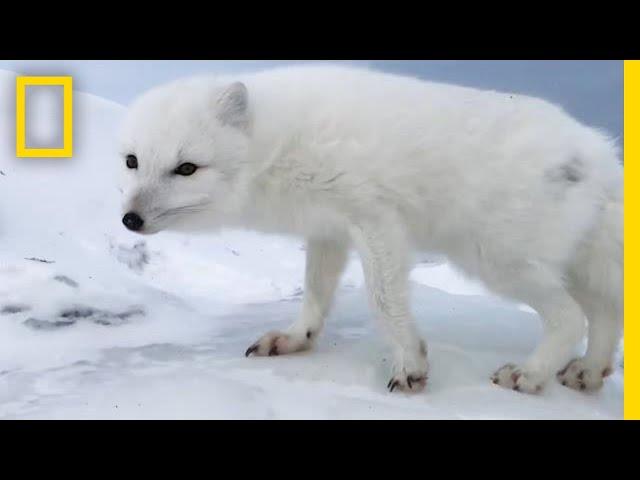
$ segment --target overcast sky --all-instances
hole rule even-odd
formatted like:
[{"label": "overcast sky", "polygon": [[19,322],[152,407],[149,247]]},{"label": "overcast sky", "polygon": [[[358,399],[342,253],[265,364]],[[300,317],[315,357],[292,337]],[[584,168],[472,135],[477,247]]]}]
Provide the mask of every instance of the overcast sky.
[{"label": "overcast sky", "polygon": [[[604,129],[611,134],[622,138],[623,128],[623,61],[562,61],[354,61],[349,63],[370,65],[382,70],[408,74],[427,79],[489,89],[508,91],[539,96],[560,104],[572,114],[587,124]],[[248,71],[296,62],[274,61],[32,61],[10,61],[0,60],[0,68],[24,74],[39,75],[73,75],[76,90],[88,92],[126,105],[135,97],[150,87],[181,77],[196,74],[236,71]]]}]

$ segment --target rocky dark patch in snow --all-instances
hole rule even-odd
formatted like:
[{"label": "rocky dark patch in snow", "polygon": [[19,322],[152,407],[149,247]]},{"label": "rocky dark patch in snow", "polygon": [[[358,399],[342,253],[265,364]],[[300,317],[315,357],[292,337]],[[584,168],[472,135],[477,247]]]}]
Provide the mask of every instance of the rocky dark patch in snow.
[{"label": "rocky dark patch in snow", "polygon": [[31,261],[48,264],[52,264],[56,262],[54,261],[35,257],[31,257],[29,258],[25,258],[25,260]]},{"label": "rocky dark patch in snow", "polygon": [[77,321],[73,320],[53,320],[55,321],[42,320],[34,318],[29,318],[23,322],[24,325],[35,330],[54,330],[59,328],[73,325]]},{"label": "rocky dark patch in snow", "polygon": [[298,287],[293,292],[286,296],[282,297],[279,301],[280,302],[296,302],[301,301],[303,297],[304,291],[302,288]]},{"label": "rocky dark patch in snow", "polygon": [[54,280],[67,285],[73,288],[77,288],[79,286],[77,282],[70,278],[64,275],[55,275],[57,276],[53,277]]},{"label": "rocky dark patch in snow", "polygon": [[120,325],[130,318],[134,316],[144,315],[144,310],[137,307],[131,308],[119,313],[115,313],[110,311],[97,309],[90,307],[82,306],[79,306],[61,311],[59,317],[66,319],[71,319],[75,320],[82,319],[87,319],[97,324],[104,325]]},{"label": "rocky dark patch in snow", "polygon": [[90,307],[78,306],[72,308],[63,310],[59,316],[63,318],[81,319],[90,317],[96,314],[101,311]]},{"label": "rocky dark patch in snow", "polygon": [[25,321],[24,325],[33,329],[40,330],[52,330],[73,325],[79,321],[89,321],[98,325],[111,326],[117,326],[126,323],[131,317],[144,315],[145,311],[141,308],[137,307],[133,307],[121,312],[115,312],[84,306],[75,306],[61,311],[56,319],[52,320],[43,320],[34,318],[30,318]]},{"label": "rocky dark patch in snow", "polygon": [[420,265],[433,267],[434,266],[442,265],[446,263],[446,259],[442,257],[435,255],[429,255],[425,256],[420,256],[415,258],[415,265]]},{"label": "rocky dark patch in snow", "polygon": [[149,262],[149,258],[150,256],[147,247],[146,242],[142,241],[135,244],[131,247],[121,245],[111,246],[111,249],[118,261],[126,265],[131,269],[137,272],[142,272],[144,268]]},{"label": "rocky dark patch in snow", "polygon": [[11,305],[6,305],[1,308],[0,310],[0,314],[5,315],[15,314],[24,312],[29,310],[30,308],[29,306],[23,305],[17,305],[9,304]]},{"label": "rocky dark patch in snow", "polygon": [[296,288],[296,289],[290,296],[290,298],[295,298],[297,299],[302,297],[304,293],[304,292],[303,288]]}]

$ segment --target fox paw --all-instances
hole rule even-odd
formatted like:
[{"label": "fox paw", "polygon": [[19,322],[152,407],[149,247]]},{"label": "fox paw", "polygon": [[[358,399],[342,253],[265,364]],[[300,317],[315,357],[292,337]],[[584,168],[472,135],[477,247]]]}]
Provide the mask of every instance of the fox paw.
[{"label": "fox paw", "polygon": [[418,393],[424,390],[426,386],[428,377],[427,377],[426,373],[415,372],[417,373],[408,374],[404,373],[400,375],[396,375],[392,377],[387,386],[387,387],[391,393],[395,390],[411,393]]},{"label": "fox paw", "polygon": [[284,355],[309,349],[312,345],[312,339],[313,335],[311,331],[301,334],[286,333],[274,331],[262,336],[258,341],[253,344],[246,350],[245,354],[246,358],[252,355],[257,356],[273,356]]},{"label": "fox paw", "polygon": [[495,384],[505,388],[520,392],[535,394],[541,392],[544,386],[544,380],[537,375],[513,364],[506,364],[495,372],[492,377],[492,382]]},{"label": "fox paw", "polygon": [[415,347],[410,350],[411,354],[405,351],[399,354],[396,360],[396,364],[394,369],[395,373],[386,386],[390,392],[396,391],[400,391],[408,393],[418,393],[425,389],[428,377],[427,376],[428,367],[427,356],[427,349],[424,341],[419,341]]},{"label": "fox paw", "polygon": [[614,371],[609,367],[598,367],[589,365],[582,359],[574,359],[564,369],[557,373],[557,379],[563,385],[575,390],[584,391],[592,391],[599,390],[603,385],[604,378],[608,376]]}]

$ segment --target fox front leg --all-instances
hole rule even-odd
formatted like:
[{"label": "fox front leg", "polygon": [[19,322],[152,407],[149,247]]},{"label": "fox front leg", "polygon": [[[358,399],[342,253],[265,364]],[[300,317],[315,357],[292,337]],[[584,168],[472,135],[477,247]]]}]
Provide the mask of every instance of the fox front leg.
[{"label": "fox front leg", "polygon": [[426,386],[428,366],[426,344],[420,338],[409,306],[409,246],[401,224],[394,221],[393,215],[385,216],[381,215],[375,219],[355,223],[351,229],[351,236],[361,258],[368,293],[371,307],[385,334],[392,349],[394,360],[393,374],[387,386],[390,391],[399,390],[410,392],[422,391]]},{"label": "fox front leg", "polygon": [[254,355],[259,356],[277,356],[310,349],[319,335],[324,325],[325,319],[332,305],[335,292],[348,257],[348,241],[339,235],[334,238],[310,238],[307,243],[305,283],[305,288],[302,312],[297,320],[287,330],[270,332],[264,335],[247,349],[246,356]]}]

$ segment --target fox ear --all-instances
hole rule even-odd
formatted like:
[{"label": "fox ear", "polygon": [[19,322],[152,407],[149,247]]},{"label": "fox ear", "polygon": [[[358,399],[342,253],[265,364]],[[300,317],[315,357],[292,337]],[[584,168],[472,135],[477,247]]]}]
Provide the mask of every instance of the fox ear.
[{"label": "fox ear", "polygon": [[246,86],[240,82],[235,82],[226,88],[223,93],[219,96],[216,106],[218,120],[224,125],[228,125],[239,129],[243,131],[247,131],[249,126],[248,99],[248,92]]}]

